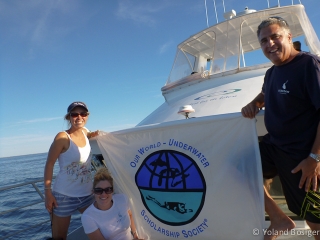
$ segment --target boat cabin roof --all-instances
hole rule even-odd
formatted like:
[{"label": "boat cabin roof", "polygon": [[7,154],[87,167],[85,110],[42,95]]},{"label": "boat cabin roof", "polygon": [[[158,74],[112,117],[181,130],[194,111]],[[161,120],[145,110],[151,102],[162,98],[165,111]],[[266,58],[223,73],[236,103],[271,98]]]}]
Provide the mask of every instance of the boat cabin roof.
[{"label": "boat cabin roof", "polygon": [[[317,36],[305,12],[303,4],[281,7],[271,8],[237,16],[208,28],[192,36],[178,45],[178,48],[172,69],[166,84],[162,89],[163,92],[183,83],[190,78],[194,79],[203,78],[207,76],[247,67],[246,60],[253,56],[249,54],[261,48],[257,36],[257,27],[261,22],[269,17],[276,16],[281,17],[286,20],[289,25],[293,38],[305,35],[306,43],[312,53],[320,55],[320,44]],[[269,62],[269,60],[263,56],[262,51],[258,50],[259,54],[264,57],[263,62]]]}]

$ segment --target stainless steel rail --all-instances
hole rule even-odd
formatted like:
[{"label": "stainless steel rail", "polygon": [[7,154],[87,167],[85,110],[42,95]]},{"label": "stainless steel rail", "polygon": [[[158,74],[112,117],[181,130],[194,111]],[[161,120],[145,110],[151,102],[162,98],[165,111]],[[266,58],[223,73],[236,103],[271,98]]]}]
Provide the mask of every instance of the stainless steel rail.
[{"label": "stainless steel rail", "polygon": [[5,211],[0,212],[0,216],[5,214],[11,212],[30,206],[40,203],[44,201],[44,196],[35,183],[42,182],[43,182],[43,178],[37,180],[26,182],[12,185],[0,188],[0,192],[6,190],[11,190],[11,189],[27,185],[31,184],[38,193],[40,195],[41,199],[41,200],[38,201],[33,203],[29,204],[16,208]]},{"label": "stainless steel rail", "polygon": [[[21,183],[18,183],[13,185],[2,187],[0,188],[0,192],[7,190],[11,190],[15,188],[20,187],[26,186],[31,184],[35,190],[39,195],[41,199],[32,203],[29,203],[25,205],[7,210],[5,211],[0,211],[0,216],[1,216],[8,213],[18,211],[18,210],[44,202],[45,197],[36,184],[37,183],[43,182],[44,181],[43,177],[35,180]],[[93,155],[91,161],[91,172],[93,173],[100,167],[106,167],[106,166],[101,154],[97,155]],[[16,235],[22,232],[30,229],[44,224],[50,222],[50,218],[49,220],[42,221],[34,224],[33,225],[23,229],[16,231],[5,236],[0,236],[0,240],[8,239],[8,238]],[[55,176],[53,176],[53,179],[55,179]]]},{"label": "stainless steel rail", "polygon": [[[37,179],[37,180],[25,182],[12,185],[3,187],[0,188],[0,192],[3,191],[7,190],[11,190],[15,188],[24,186],[29,185],[31,184],[35,190],[39,195],[41,198],[41,200],[28,204],[15,208],[9,210],[3,211],[0,212],[0,216],[10,212],[13,212],[26,207],[31,206],[44,202],[44,196],[36,184],[36,183],[43,182],[43,178],[39,179]],[[32,228],[36,227],[45,223],[50,222],[50,219],[35,224],[26,228],[20,230],[5,236],[0,237],[0,240],[9,238],[22,232]],[[53,179],[55,178],[54,176]]]}]

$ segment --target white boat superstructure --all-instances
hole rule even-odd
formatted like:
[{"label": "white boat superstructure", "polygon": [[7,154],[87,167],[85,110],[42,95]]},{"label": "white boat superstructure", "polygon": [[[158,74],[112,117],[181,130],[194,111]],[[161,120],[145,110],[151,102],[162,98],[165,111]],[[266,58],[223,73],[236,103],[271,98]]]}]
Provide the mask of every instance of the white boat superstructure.
[{"label": "white boat superstructure", "polygon": [[[320,56],[320,42],[307,16],[303,4],[269,8],[259,11],[247,9],[238,15],[233,11],[225,14],[227,18],[225,21],[205,29],[187,39],[178,45],[177,51],[171,71],[166,83],[161,89],[165,102],[136,126],[140,128],[159,125],[166,128],[166,123],[181,121],[181,125],[187,120],[180,114],[185,110],[185,118],[199,118],[218,115],[225,115],[239,113],[242,107],[251,101],[261,90],[265,73],[272,65],[261,51],[256,31],[259,24],[266,18],[276,16],[285,19],[289,25],[294,41],[300,41],[303,46],[303,50]],[[307,231],[308,227],[304,221],[290,212],[287,207],[278,178],[274,180],[270,192],[284,212],[294,219],[298,230]],[[257,137],[262,136],[268,132],[264,128],[263,109],[256,118]],[[290,239],[303,239],[306,234],[295,236],[289,234]],[[284,239],[289,236],[284,236],[278,239]],[[96,146],[97,152],[98,155],[100,150]]]},{"label": "white boat superstructure", "polygon": [[[266,70],[272,66],[271,62],[262,54],[256,31],[261,21],[269,17],[276,16],[281,17],[287,21],[290,27],[294,41],[299,40],[306,45],[303,50],[320,56],[320,45],[319,40],[307,16],[303,4],[280,7],[275,7],[259,11],[247,10],[239,15],[201,31],[179,44],[173,66],[167,81],[161,90],[166,102],[137,125],[139,126],[182,119],[177,112],[182,105],[191,105],[196,110],[192,117],[198,117],[225,114],[237,112],[250,101],[260,92]],[[260,129],[262,135],[266,131]]]},{"label": "white boat superstructure", "polygon": [[[288,23],[292,31],[293,39],[301,41],[303,45],[303,51],[308,51],[320,56],[320,45],[319,40],[307,16],[302,4],[270,8],[259,11],[247,9],[243,12],[236,15],[235,11],[225,12],[226,20],[215,25],[207,28],[192,36],[178,45],[177,51],[170,74],[165,84],[161,89],[165,102],[137,125],[137,128],[178,121],[184,122],[189,120],[177,113],[182,111],[189,112],[188,117],[197,118],[235,113],[239,113],[242,107],[250,101],[260,92],[265,72],[273,65],[263,56],[256,34],[257,25],[263,20],[272,16],[278,16],[284,18]],[[275,183],[270,191],[278,203],[288,215],[293,216],[287,209],[280,185]],[[102,159],[101,151],[98,146],[96,141],[91,140],[93,160],[92,162],[93,168],[105,163]],[[266,132],[263,120],[263,110],[257,117],[257,135],[262,137]],[[78,231],[71,234],[70,239],[88,239],[80,228]],[[291,236],[283,236],[278,239],[310,239],[306,234]],[[307,227],[303,221],[296,219],[298,227],[306,231]],[[39,201],[43,201],[43,194],[35,187],[41,197]],[[17,235],[19,231],[10,235]],[[0,191],[8,189],[3,187]],[[21,210],[20,208],[9,211]],[[48,224],[48,219],[43,222]],[[8,187],[12,189],[17,186]],[[2,216],[7,212],[2,212]]]}]

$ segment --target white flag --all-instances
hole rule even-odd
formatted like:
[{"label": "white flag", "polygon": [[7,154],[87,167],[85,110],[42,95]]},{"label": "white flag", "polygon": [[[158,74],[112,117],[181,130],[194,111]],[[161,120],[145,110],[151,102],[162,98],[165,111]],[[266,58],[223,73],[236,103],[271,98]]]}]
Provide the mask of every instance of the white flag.
[{"label": "white flag", "polygon": [[119,192],[124,192],[131,200],[133,214],[140,238],[156,240],[171,239],[199,239],[203,240],[222,239],[263,239],[262,229],[264,225],[263,182],[258,143],[255,124],[255,120],[245,119],[239,113],[190,119],[139,127],[104,135],[97,138],[98,144],[106,162],[108,168],[114,177],[116,188]]}]

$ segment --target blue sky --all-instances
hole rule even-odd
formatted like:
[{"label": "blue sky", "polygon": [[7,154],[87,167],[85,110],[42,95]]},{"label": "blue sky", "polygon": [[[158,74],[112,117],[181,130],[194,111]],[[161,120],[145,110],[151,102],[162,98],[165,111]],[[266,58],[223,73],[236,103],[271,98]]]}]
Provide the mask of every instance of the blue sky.
[{"label": "blue sky", "polygon": [[[165,83],[171,69],[177,45],[190,36],[206,28],[207,24],[203,0],[94,0],[0,0],[0,50],[0,157],[47,152],[55,135],[60,131],[67,129],[67,124],[63,119],[69,104],[74,101],[84,101],[89,107],[90,115],[87,126],[91,130],[98,129],[109,132],[135,126],[156,108],[164,102],[160,89]],[[237,12],[243,11],[246,6],[252,9],[260,10],[267,7],[267,0],[224,0],[226,12],[233,9]],[[319,0],[301,0],[318,35],[320,34]],[[213,1],[207,0],[209,26],[216,23]],[[219,21],[223,20],[223,8],[222,1],[216,0]],[[270,0],[270,6],[275,6],[279,0]],[[291,4],[292,0],[280,1],[285,5]]]}]

